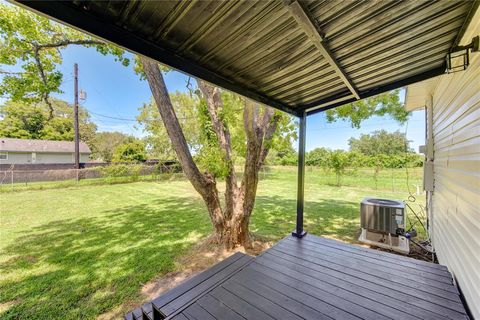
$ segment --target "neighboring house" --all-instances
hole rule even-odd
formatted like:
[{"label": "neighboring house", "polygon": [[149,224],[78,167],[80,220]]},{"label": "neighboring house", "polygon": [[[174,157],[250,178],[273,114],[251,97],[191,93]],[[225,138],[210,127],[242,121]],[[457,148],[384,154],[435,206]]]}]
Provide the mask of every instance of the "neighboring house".
[{"label": "neighboring house", "polygon": [[[465,71],[448,74],[409,86],[407,90],[406,107],[410,110],[425,108],[427,113],[427,130],[426,153],[427,157],[426,176],[433,178],[425,180],[430,208],[430,232],[439,263],[446,265],[454,276],[475,318],[480,320],[480,235],[480,212],[479,208],[480,196],[480,52],[470,54],[470,64]],[[475,36],[480,34],[480,10],[478,10],[459,45],[465,45]]]},{"label": "neighboring house", "polygon": [[[60,141],[40,140],[5,138],[0,138],[0,164],[75,164],[74,154],[75,146],[73,141]],[[80,142],[80,162],[83,163],[88,162],[91,152],[89,148],[84,142]]]}]

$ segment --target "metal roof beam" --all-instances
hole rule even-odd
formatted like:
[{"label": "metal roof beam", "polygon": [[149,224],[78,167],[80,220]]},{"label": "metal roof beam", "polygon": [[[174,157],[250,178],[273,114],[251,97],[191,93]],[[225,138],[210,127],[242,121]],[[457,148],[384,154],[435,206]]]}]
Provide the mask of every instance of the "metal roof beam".
[{"label": "metal roof beam", "polygon": [[[403,79],[390,83],[362,93],[360,98],[362,99],[377,95],[388,91],[407,86],[411,84],[435,77],[440,75],[445,74],[446,67],[445,62],[443,65],[431,70]],[[308,116],[333,108],[350,103],[354,102],[358,100],[351,96],[345,96],[337,99],[321,100],[298,107],[298,109],[303,110],[307,113]]]},{"label": "metal roof beam", "polygon": [[310,15],[308,11],[302,7],[298,1],[294,1],[288,4],[288,8],[295,20],[310,40],[317,48],[325,59],[348,88],[356,99],[360,99],[359,93],[352,82],[336,60],[325,41],[325,39],[315,21]]}]

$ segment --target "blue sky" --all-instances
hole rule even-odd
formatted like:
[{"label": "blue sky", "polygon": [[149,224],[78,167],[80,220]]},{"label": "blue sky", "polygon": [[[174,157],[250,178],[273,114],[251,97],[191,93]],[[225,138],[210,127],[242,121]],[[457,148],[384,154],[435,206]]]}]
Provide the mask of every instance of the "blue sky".
[{"label": "blue sky", "polygon": [[[146,81],[141,81],[133,70],[132,66],[126,67],[115,61],[112,56],[103,56],[92,49],[72,46],[62,51],[63,62],[60,68],[64,75],[64,81],[61,88],[64,92],[57,97],[70,102],[73,102],[73,63],[79,63],[79,88],[87,92],[87,99],[81,104],[90,111],[93,121],[97,124],[99,131],[119,131],[140,137],[144,134],[141,128],[135,128],[135,118],[138,113],[138,108],[144,103],[149,101],[151,96],[150,90]],[[348,122],[340,121],[333,123],[327,123],[323,114],[318,114],[308,118],[307,125],[307,151],[319,147],[325,147],[333,149],[348,149],[348,138],[357,137],[361,134],[383,129],[390,131],[400,130],[404,133],[406,129],[388,117],[374,117],[364,122],[359,130],[352,128]],[[418,151],[418,145],[424,144],[424,114],[422,110],[413,113],[409,121],[407,136],[412,142],[412,146]],[[170,92],[179,91],[186,91],[188,76],[178,72],[169,72],[165,77],[167,86]],[[113,119],[108,117],[121,118],[127,120]]]}]

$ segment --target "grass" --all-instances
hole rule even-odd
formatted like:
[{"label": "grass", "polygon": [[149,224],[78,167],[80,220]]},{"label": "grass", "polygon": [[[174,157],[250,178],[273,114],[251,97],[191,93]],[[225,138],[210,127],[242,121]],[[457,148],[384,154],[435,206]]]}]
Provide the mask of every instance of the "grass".
[{"label": "grass", "polygon": [[129,176],[97,178],[82,179],[77,181],[76,179],[68,179],[57,181],[31,181],[10,183],[8,177],[6,179],[2,179],[2,183],[0,183],[0,193],[6,193],[31,190],[60,189],[73,187],[88,186],[110,185],[115,184],[121,184],[135,182],[158,182],[166,180],[179,179],[183,178],[182,173],[173,173],[169,174],[165,173],[166,174],[154,175],[156,174],[151,175]]},{"label": "grass", "polygon": [[[0,319],[91,319],[126,302],[135,305],[141,300],[139,292],[142,285],[151,279],[173,270],[175,259],[212,231],[201,199],[185,179],[106,185],[73,185],[61,189],[45,187],[41,190],[28,190],[1,194],[0,283]],[[306,176],[305,229],[314,234],[333,237],[355,243],[359,226],[359,203],[364,196],[371,196],[404,199],[408,196],[404,171],[394,170],[395,181],[392,188],[391,172],[382,173],[376,190],[369,171],[357,170],[344,178],[345,187],[329,186],[335,182],[335,177],[317,169],[308,169]],[[289,234],[294,228],[296,205],[296,173],[294,168],[275,168],[262,172],[251,230],[271,240],[277,240]],[[410,184],[421,184],[421,170],[411,171]]]}]

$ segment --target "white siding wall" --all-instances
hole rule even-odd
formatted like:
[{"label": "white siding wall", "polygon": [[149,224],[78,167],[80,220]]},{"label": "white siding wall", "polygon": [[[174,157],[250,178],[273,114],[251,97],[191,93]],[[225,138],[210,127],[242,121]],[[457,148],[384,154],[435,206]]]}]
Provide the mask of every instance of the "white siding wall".
[{"label": "white siding wall", "polygon": [[89,159],[89,154],[80,154],[80,163],[85,163],[89,162],[90,158]]},{"label": "white siding wall", "polygon": [[[36,159],[34,163],[32,160],[32,153],[8,152],[8,160],[0,160],[0,163],[5,164],[27,164],[31,163],[40,164],[49,164],[54,163],[63,164],[74,163],[73,153],[42,153],[36,152]],[[85,163],[89,161],[89,154],[80,154],[80,162]]]},{"label": "white siding wall", "polygon": [[5,160],[1,160],[0,158],[0,163],[3,164],[22,164],[31,163],[32,157],[31,158],[31,153],[24,153],[8,152],[7,155],[7,159]]},{"label": "white siding wall", "polygon": [[65,164],[66,163],[74,163],[73,158],[73,154],[71,153],[36,153],[36,163],[40,164],[57,163]]},{"label": "white siding wall", "polygon": [[434,246],[440,263],[447,265],[457,281],[475,318],[480,320],[480,183],[480,53],[474,53],[472,57],[472,63],[466,71],[442,76],[437,85],[433,94],[434,176],[434,189],[432,201],[433,222],[432,220]]}]

